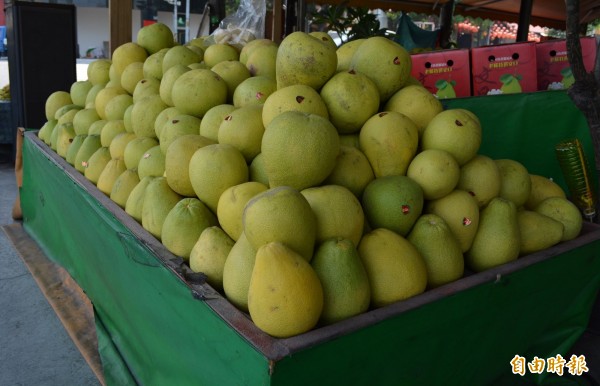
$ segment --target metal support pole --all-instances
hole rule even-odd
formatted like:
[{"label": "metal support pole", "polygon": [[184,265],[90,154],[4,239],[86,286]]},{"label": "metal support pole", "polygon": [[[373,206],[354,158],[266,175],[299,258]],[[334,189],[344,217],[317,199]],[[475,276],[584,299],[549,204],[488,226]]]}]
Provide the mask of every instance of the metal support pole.
[{"label": "metal support pole", "polygon": [[524,42],[528,40],[529,28],[532,10],[533,0],[521,0],[521,5],[520,9],[518,27],[516,39],[517,42]]}]

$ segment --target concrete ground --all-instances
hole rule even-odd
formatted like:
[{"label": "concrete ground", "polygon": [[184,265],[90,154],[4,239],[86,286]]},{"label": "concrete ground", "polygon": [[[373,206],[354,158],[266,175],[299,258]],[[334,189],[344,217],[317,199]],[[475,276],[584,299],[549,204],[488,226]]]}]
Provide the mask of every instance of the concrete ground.
[{"label": "concrete ground", "polygon": [[[60,321],[37,285],[29,271],[15,251],[4,232],[0,231],[0,386],[94,386],[100,383],[67,333]],[[17,192],[13,164],[4,162],[0,164],[0,226],[12,223],[11,211]]]}]

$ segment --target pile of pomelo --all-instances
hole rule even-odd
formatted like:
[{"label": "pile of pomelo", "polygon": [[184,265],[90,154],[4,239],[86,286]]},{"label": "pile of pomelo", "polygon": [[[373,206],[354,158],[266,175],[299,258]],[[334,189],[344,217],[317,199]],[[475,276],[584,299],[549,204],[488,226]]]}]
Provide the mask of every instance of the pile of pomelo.
[{"label": "pile of pomelo", "polygon": [[75,82],[68,91],[56,91],[46,99],[46,122],[38,136],[194,270],[206,274],[207,282],[253,319],[259,328],[276,337],[288,337],[420,294],[463,277],[466,269],[480,272],[578,236],[582,225],[580,213],[557,184],[544,177],[530,174],[522,164],[511,159],[494,160],[478,153],[482,134],[479,118],[465,109],[443,110],[441,103],[410,76],[411,60],[405,48],[383,37],[355,40],[338,48],[326,34],[291,33],[279,45],[267,39],[252,40],[240,50],[225,44],[207,45],[201,37],[185,45],[174,44],[170,29],[161,23],[141,28],[136,41],[117,47],[111,59],[98,59],[88,66],[88,80]]}]

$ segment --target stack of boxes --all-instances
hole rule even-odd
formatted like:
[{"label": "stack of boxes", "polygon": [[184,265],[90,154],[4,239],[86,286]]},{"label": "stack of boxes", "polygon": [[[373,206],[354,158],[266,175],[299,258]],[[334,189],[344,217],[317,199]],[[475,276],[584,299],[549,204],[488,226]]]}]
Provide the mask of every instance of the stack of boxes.
[{"label": "stack of boxes", "polygon": [[[551,40],[538,43],[528,42],[491,46],[486,46],[469,49],[461,49],[434,51],[412,55],[412,75],[427,89],[441,99],[450,98],[563,89],[568,88],[574,81],[567,57],[565,40]],[[587,72],[592,71],[596,54],[596,39],[592,37],[582,37],[581,41],[583,60]]]}]

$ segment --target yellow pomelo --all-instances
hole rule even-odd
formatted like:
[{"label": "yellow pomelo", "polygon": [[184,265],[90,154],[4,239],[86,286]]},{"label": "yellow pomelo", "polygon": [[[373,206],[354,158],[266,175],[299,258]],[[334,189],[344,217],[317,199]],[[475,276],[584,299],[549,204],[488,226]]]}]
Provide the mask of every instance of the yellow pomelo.
[{"label": "yellow pomelo", "polygon": [[106,195],[110,196],[114,184],[117,179],[126,169],[123,159],[111,159],[107,164],[98,178],[97,185],[98,189]]},{"label": "yellow pomelo", "polygon": [[402,88],[392,95],[385,105],[383,110],[390,111],[395,111],[403,114],[410,118],[417,126],[421,135],[431,120],[438,114],[443,111],[443,107],[440,101],[434,95],[421,85],[409,85]]},{"label": "yellow pomelo", "polygon": [[128,197],[125,206],[125,211],[133,218],[140,224],[142,220],[142,213],[144,198],[145,189],[146,189],[148,185],[155,177],[147,176],[142,178],[138,184],[133,188]]},{"label": "yellow pomelo", "polygon": [[224,119],[232,112],[237,108],[230,104],[222,104],[213,107],[207,111],[202,120],[200,124],[200,135],[213,140],[216,142],[218,141],[218,132],[221,124]]},{"label": "yellow pomelo", "polygon": [[339,237],[350,240],[356,246],[358,244],[363,233],[364,222],[365,216],[360,202],[352,192],[343,186],[337,185],[325,185],[323,186],[308,188],[301,191],[301,193],[306,199],[310,205],[316,217],[316,243],[319,244],[328,239]]},{"label": "yellow pomelo", "polygon": [[144,78],[139,80],[135,86],[132,96],[133,103],[135,103],[141,100],[146,97],[153,96],[160,96],[160,81],[156,79],[152,78]]},{"label": "yellow pomelo", "polygon": [[239,51],[233,46],[228,44],[222,43],[216,43],[218,44],[213,44],[207,47],[204,52],[204,61],[208,67],[212,67],[221,62],[226,61],[235,60],[239,60]]},{"label": "yellow pomelo", "polygon": [[96,97],[100,90],[101,90],[106,87],[105,84],[99,84],[92,86],[92,87],[88,92],[86,96],[85,108],[88,109],[94,109],[95,111],[95,101]]},{"label": "yellow pomelo", "polygon": [[333,238],[324,242],[317,248],[311,264],[318,276],[323,288],[324,302],[320,320],[325,324],[330,324],[367,311],[370,303],[370,287],[367,274],[354,243],[348,239],[338,238]]},{"label": "yellow pomelo", "polygon": [[372,79],[379,90],[381,103],[386,102],[392,95],[406,84],[407,80],[411,73],[412,63],[410,55],[406,49],[394,41],[385,37],[379,36],[375,36],[369,38],[357,47],[351,59],[350,68],[358,72],[363,73]]},{"label": "yellow pomelo", "polygon": [[236,60],[224,61],[218,63],[210,69],[217,74],[223,79],[227,86],[227,101],[231,103],[233,102],[233,97],[235,90],[239,84],[250,77],[250,73],[244,64]]},{"label": "yellow pomelo", "polygon": [[180,136],[173,141],[166,151],[165,160],[165,171],[168,184],[174,191],[183,196],[191,197],[196,196],[190,180],[189,171],[189,163],[196,150],[215,142],[197,134],[190,134]]},{"label": "yellow pomelo", "polygon": [[323,307],[323,290],[317,274],[308,262],[290,248],[279,242],[272,242],[262,246],[257,250],[256,259],[250,283],[248,294],[248,307],[251,318],[258,328],[273,336],[282,338],[294,336],[310,330],[318,323]]},{"label": "yellow pomelo", "polygon": [[406,176],[395,175],[377,178],[370,182],[365,189],[362,196],[362,204],[365,216],[371,228],[375,229],[380,228],[385,228],[395,232],[402,236],[406,236],[414,224],[421,215],[424,204],[423,192],[420,186],[413,180]]},{"label": "yellow pomelo", "polygon": [[101,147],[100,135],[88,135],[84,140],[77,153],[74,160],[74,166],[78,172],[84,173],[87,166],[89,158]]},{"label": "yellow pomelo", "polygon": [[85,167],[84,176],[93,183],[96,184],[100,175],[108,163],[111,159],[110,154],[108,147],[100,147],[90,156]]},{"label": "yellow pomelo", "polygon": [[144,78],[154,78],[161,81],[163,75],[162,68],[162,62],[166,53],[168,50],[168,48],[164,48],[152,54],[144,61],[143,66],[143,74]]},{"label": "yellow pomelo", "polygon": [[518,258],[520,246],[520,235],[517,217],[517,208],[513,202],[501,197],[495,197],[490,202],[480,213],[480,222],[471,247],[464,255],[466,264],[473,270],[477,272],[484,271],[515,260]]},{"label": "yellow pomelo", "polygon": [[269,185],[269,182],[264,163],[264,158],[260,152],[253,160],[249,166],[249,180],[252,181],[259,182],[267,186]]},{"label": "yellow pomelo", "polygon": [[[200,118],[211,108],[218,105],[226,103],[228,90],[225,82],[219,75],[212,71],[207,69],[194,69],[180,75],[174,82],[171,92],[171,97],[173,101],[173,105],[185,114],[193,115]],[[198,90],[204,90],[204,92],[198,92]]]},{"label": "yellow pomelo", "polygon": [[114,121],[107,121],[103,126],[100,135],[102,146],[109,147],[113,139],[118,135],[122,133],[126,133],[123,121],[121,120]]},{"label": "yellow pomelo", "polygon": [[120,77],[121,87],[127,91],[131,95],[133,95],[134,90],[137,84],[140,80],[144,78],[143,71],[143,62],[132,62],[125,67]]},{"label": "yellow pomelo", "polygon": [[194,153],[189,162],[189,176],[192,187],[197,197],[201,200],[216,214],[218,201],[222,193],[229,187],[248,181],[248,168],[245,160],[241,152],[231,145],[223,144],[211,144],[200,148]]},{"label": "yellow pomelo", "polygon": [[365,75],[351,70],[346,72],[339,72],[329,79],[321,89],[320,94],[327,107],[329,114],[329,118],[340,134],[348,134],[358,132],[366,121],[378,111],[380,106],[379,92],[375,84]]},{"label": "yellow pomelo", "polygon": [[290,187],[282,186],[273,188],[258,194],[248,201],[244,210],[242,219],[244,232],[250,243],[258,250],[261,246],[274,241],[282,242],[298,253],[308,261],[312,258],[316,235],[316,217],[309,203],[301,193]]},{"label": "yellow pomelo", "polygon": [[137,169],[141,158],[147,150],[155,146],[158,146],[158,142],[156,139],[147,137],[136,137],[126,144],[123,154],[123,157],[125,164],[128,169]]},{"label": "yellow pomelo", "polygon": [[492,199],[500,194],[501,182],[501,175],[498,167],[494,160],[486,156],[480,155],[476,155],[472,160],[461,166],[460,177],[456,188],[467,192],[473,196],[477,202],[480,208],[485,207]]},{"label": "yellow pomelo", "polygon": [[198,52],[194,50],[189,47],[181,45],[176,45],[168,49],[163,58],[162,65],[162,70],[164,75],[171,67],[178,65],[188,66],[188,65],[202,61],[202,56]]},{"label": "yellow pomelo", "polygon": [[276,82],[276,65],[278,49],[278,46],[274,45],[263,45],[263,46],[256,48],[248,58],[247,62],[245,64],[249,71],[252,77],[260,76],[268,78]]},{"label": "yellow pomelo", "polygon": [[101,120],[97,113],[95,109],[82,109],[77,112],[72,121],[76,134],[89,134],[89,129],[92,123],[96,121]]},{"label": "yellow pomelo", "polygon": [[467,192],[462,190],[456,190],[443,197],[436,200],[427,201],[424,212],[434,214],[444,219],[446,223],[459,243],[462,253],[466,252],[471,246],[479,224],[479,207],[477,202],[474,197]]},{"label": "yellow pomelo", "polygon": [[153,54],[163,49],[172,47],[175,44],[173,40],[173,33],[169,27],[163,23],[159,22],[151,24],[142,27],[138,32],[136,42],[150,54]]},{"label": "yellow pomelo", "polygon": [[48,96],[45,102],[45,116],[47,120],[54,119],[57,111],[62,107],[68,105],[73,104],[70,93],[66,91],[55,91]]},{"label": "yellow pomelo", "polygon": [[341,145],[339,154],[336,160],[336,163],[332,171],[323,183],[344,186],[352,192],[356,197],[360,198],[365,188],[375,177],[369,161],[361,150],[355,147]]},{"label": "yellow pomelo", "polygon": [[149,182],[144,191],[144,195],[142,207],[141,220],[142,226],[155,237],[160,241],[163,224],[168,214],[183,197],[178,194],[171,189],[168,184],[165,177],[156,177]]},{"label": "yellow pomelo", "polygon": [[564,227],[561,241],[566,241],[576,238],[580,234],[583,224],[583,220],[581,212],[577,206],[566,198],[558,197],[548,197],[536,206],[535,211],[536,212],[547,216],[562,223]]},{"label": "yellow pomelo", "polygon": [[357,48],[367,39],[361,38],[346,42],[336,49],[337,63],[337,72],[346,71],[350,69],[350,65],[352,57]]},{"label": "yellow pomelo", "polygon": [[106,120],[123,120],[125,115],[125,111],[133,104],[133,98],[128,94],[122,94],[114,97],[109,100],[105,107],[105,114]]},{"label": "yellow pomelo", "polygon": [[420,185],[423,190],[423,195],[426,200],[434,200],[443,197],[453,191],[459,181],[460,175],[460,167],[452,155],[445,151],[433,149],[424,150],[415,156],[409,165],[406,174]]},{"label": "yellow pomelo", "polygon": [[243,155],[247,163],[250,163],[261,151],[262,138],[265,130],[262,119],[262,105],[250,105],[244,107],[238,108],[226,116],[222,121],[218,131],[218,142],[224,144],[228,144],[237,148]]},{"label": "yellow pomelo", "polygon": [[429,288],[434,288],[452,282],[461,278],[464,273],[464,260],[462,251],[458,241],[449,227],[443,218],[434,214],[424,214],[418,219],[413,228],[406,239],[413,244],[424,259],[427,269],[427,282]]},{"label": "yellow pomelo", "polygon": [[164,175],[165,169],[165,156],[162,152],[159,145],[157,145],[147,150],[140,158],[138,164],[138,174],[141,180],[147,176],[159,177]]},{"label": "yellow pomelo", "polygon": [[184,114],[180,114],[173,117],[173,118],[166,121],[160,130],[159,144],[162,152],[166,155],[169,147],[174,140],[181,136],[188,135],[199,135],[200,119],[194,116]]},{"label": "yellow pomelo", "polygon": [[[38,137],[48,145],[50,144],[51,136],[52,132],[57,124],[57,120],[56,119],[52,119],[45,122],[40,129],[38,133]],[[75,133],[79,135],[77,130],[74,125],[74,127]],[[87,134],[87,132],[82,132],[79,134]]]},{"label": "yellow pomelo", "polygon": [[108,59],[96,59],[90,63],[87,69],[87,76],[92,85],[103,85],[109,82],[109,69],[111,65],[111,61]]},{"label": "yellow pomelo", "polygon": [[248,312],[248,291],[256,257],[256,250],[249,242],[244,233],[242,233],[231,249],[226,259],[223,269],[223,290],[228,300],[235,306],[245,312]]},{"label": "yellow pomelo", "polygon": [[328,110],[326,105],[319,93],[309,86],[300,84],[296,84],[287,87],[281,88],[269,95],[263,105],[262,117],[264,126],[267,127],[274,118],[287,111],[296,111],[309,114],[315,114],[327,119],[329,118]]},{"label": "yellow pomelo", "polygon": [[110,87],[106,86],[108,87],[103,88],[98,92],[94,101],[94,106],[98,115],[102,119],[107,119],[105,109],[110,100],[119,95],[123,95],[128,94],[126,90],[119,86]]},{"label": "yellow pomelo", "polygon": [[217,290],[223,290],[223,273],[226,260],[235,242],[218,226],[211,226],[204,229],[192,249],[189,259],[190,268],[195,272],[203,272],[206,276],[206,280],[211,286]]},{"label": "yellow pomelo", "polygon": [[73,139],[69,147],[68,148],[65,159],[70,164],[74,166],[75,158],[77,154],[87,135],[76,135]]},{"label": "yellow pomelo", "polygon": [[268,190],[267,186],[258,182],[250,181],[227,188],[221,195],[218,202],[216,213],[220,224],[222,228],[230,238],[237,241],[243,231],[243,225],[242,220],[244,208],[249,200],[258,194]]},{"label": "yellow pomelo", "polygon": [[525,209],[534,210],[540,202],[541,203],[545,199],[551,197],[559,197],[566,198],[566,193],[561,187],[552,180],[543,176],[534,174],[530,174],[531,186],[530,194],[527,200],[524,204]]},{"label": "yellow pomelo", "polygon": [[177,108],[173,107],[167,107],[158,114],[154,122],[154,128],[155,134],[157,139],[161,138],[161,133],[162,129],[167,122],[177,116],[182,114]]},{"label": "yellow pomelo", "polygon": [[337,49],[337,45],[331,36],[325,31],[313,31],[308,34],[319,39],[327,44],[331,45],[333,49]]},{"label": "yellow pomelo", "polygon": [[427,285],[427,268],[424,260],[414,245],[403,237],[392,231],[380,227],[364,235],[358,247],[358,251],[368,276],[371,290],[371,306],[377,308],[399,301],[404,300],[424,292]]},{"label": "yellow pomelo", "polygon": [[518,207],[523,206],[529,197],[531,190],[531,180],[528,171],[525,166],[516,160],[508,159],[497,159],[495,161],[500,172],[501,180],[501,184],[499,196],[510,200]]},{"label": "yellow pomelo", "polygon": [[163,244],[169,251],[185,260],[189,260],[190,254],[194,246],[198,240],[202,232],[208,227],[216,225],[217,221],[213,213],[198,199],[194,198],[183,198],[169,211],[162,225],[161,236],[161,240]]},{"label": "yellow pomelo", "polygon": [[89,125],[88,135],[96,135],[100,136],[103,128],[109,122],[106,120],[99,120],[92,122],[90,126]]},{"label": "yellow pomelo", "polygon": [[278,44],[272,40],[265,38],[260,39],[255,39],[250,41],[245,45],[241,48],[239,56],[239,61],[245,64],[248,58],[253,52],[255,50],[260,47],[265,46],[278,46]]},{"label": "yellow pomelo", "polygon": [[63,158],[66,158],[68,150],[72,143],[76,135],[73,127],[72,123],[68,122],[69,123],[57,124],[56,128],[57,132],[56,145],[56,150],[57,154]]},{"label": "yellow pomelo", "polygon": [[239,84],[236,88],[233,95],[233,104],[236,108],[257,104],[264,104],[268,97],[277,90],[277,88],[275,80],[264,76],[252,76]]},{"label": "yellow pomelo", "polygon": [[147,59],[148,54],[144,48],[134,42],[127,42],[117,47],[112,54],[111,60],[115,70],[116,74],[120,77],[124,70],[130,63],[135,62],[143,62]]},{"label": "yellow pomelo", "polygon": [[517,217],[520,233],[520,255],[525,255],[546,249],[560,242],[563,235],[564,227],[561,222],[552,218],[534,211],[526,210],[521,210],[517,212]]},{"label": "yellow pomelo", "polygon": [[433,117],[422,133],[421,140],[421,146],[422,150],[433,149],[445,150],[451,154],[461,166],[471,160],[477,153],[480,147],[482,135],[481,128],[479,121],[473,114],[462,109],[449,109],[441,112]]},{"label": "yellow pomelo", "polygon": [[183,74],[191,70],[190,68],[182,64],[175,64],[165,72],[164,71],[163,76],[160,82],[159,90],[159,94],[164,103],[169,106],[173,107],[174,105],[172,97],[172,92],[173,86],[176,80]]},{"label": "yellow pomelo", "polygon": [[286,36],[279,45],[276,60],[276,75],[277,85],[279,89],[292,85],[299,84],[303,84],[311,87],[315,89],[320,89],[335,72],[337,68],[337,61],[336,48],[327,42],[301,31],[296,31]]},{"label": "yellow pomelo", "polygon": [[373,116],[367,120],[360,131],[359,138],[360,149],[361,149],[369,161],[376,177],[380,177],[392,175],[405,175],[408,166],[417,152],[419,141],[419,135],[417,126],[405,115],[395,112],[381,112]]},{"label": "yellow pomelo", "polygon": [[262,140],[262,153],[270,187],[285,185],[299,190],[321,184],[334,168],[339,151],[339,139],[336,129],[326,118],[313,114],[307,114],[295,111],[287,111],[277,116],[266,128]]},{"label": "yellow pomelo", "polygon": [[115,180],[112,189],[110,193],[110,199],[116,203],[122,208],[124,209],[126,205],[129,196],[134,188],[139,184],[140,180],[136,170],[127,169]]},{"label": "yellow pomelo", "polygon": [[156,138],[156,133],[154,128],[154,124],[156,119],[162,110],[166,109],[168,106],[164,103],[159,95],[151,95],[145,97],[134,103],[131,112],[132,131],[139,137],[147,137]]},{"label": "yellow pomelo", "polygon": [[115,159],[119,158],[120,159],[124,159],[124,153],[127,146],[130,142],[137,138],[134,133],[121,132],[114,137],[110,143],[109,147],[110,155],[111,153],[111,158]]}]

